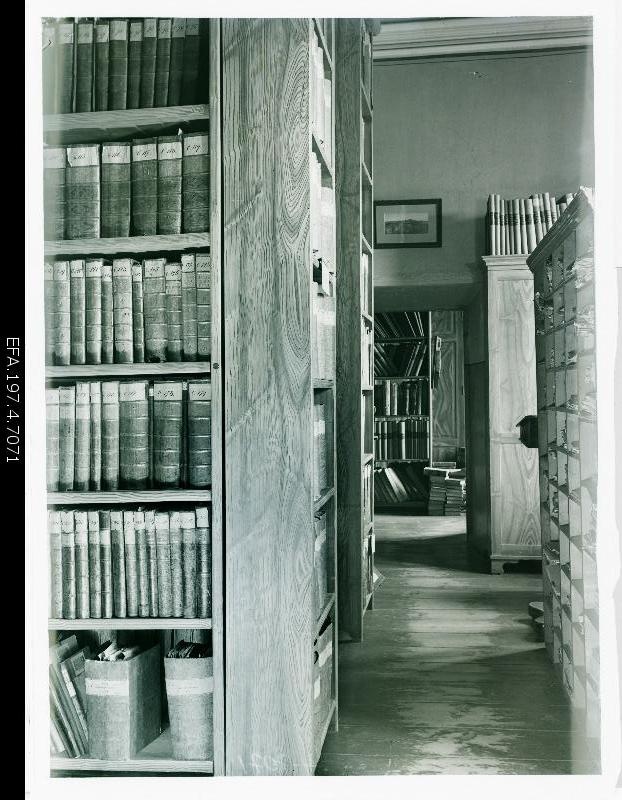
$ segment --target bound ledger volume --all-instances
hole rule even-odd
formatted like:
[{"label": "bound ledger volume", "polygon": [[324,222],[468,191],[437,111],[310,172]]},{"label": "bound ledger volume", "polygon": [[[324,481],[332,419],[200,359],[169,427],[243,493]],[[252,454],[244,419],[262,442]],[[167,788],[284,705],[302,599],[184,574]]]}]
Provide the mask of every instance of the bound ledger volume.
[{"label": "bound ledger volume", "polygon": [[211,383],[206,380],[185,381],[106,381],[78,382],[74,385],[51,388],[46,391],[47,485],[49,491],[98,491],[194,488],[205,488],[211,484]]},{"label": "bound ledger volume", "polygon": [[44,263],[46,340],[46,362],[58,366],[93,364],[120,364],[209,360],[211,336],[210,255],[202,253],[182,253],[179,260],[168,262],[164,258],[146,259],[142,262],[129,258],[113,258],[112,262],[99,258],[48,261]]},{"label": "bound ledger volume", "polygon": [[556,199],[554,193],[545,192],[534,194],[527,198],[506,199],[497,194],[489,195],[486,217],[488,253],[492,255],[526,255],[532,252],[545,235],[556,222],[573,198],[573,193],[567,193]]},{"label": "bound ledger volume", "polygon": [[208,59],[207,26],[200,26],[198,19],[143,18],[81,19],[66,18],[62,19],[44,19],[42,25],[43,80],[43,107],[45,113],[52,114],[174,106],[201,102],[198,79],[199,65]]},{"label": "bound ledger volume", "polygon": [[131,151],[131,144],[122,142],[110,142],[102,145],[101,158],[101,236],[105,238],[130,236],[130,215],[131,177],[130,173]]},{"label": "bound ledger volume", "polygon": [[100,238],[100,144],[85,145],[69,146],[65,149],[67,160],[64,204],[66,213],[65,222],[65,239]]},{"label": "bound ledger volume", "polygon": [[208,507],[199,507],[188,510],[174,511],[121,509],[112,511],[97,509],[48,510],[48,531],[50,543],[50,618],[55,619],[69,619],[151,617],[209,618],[211,614],[211,533]]}]

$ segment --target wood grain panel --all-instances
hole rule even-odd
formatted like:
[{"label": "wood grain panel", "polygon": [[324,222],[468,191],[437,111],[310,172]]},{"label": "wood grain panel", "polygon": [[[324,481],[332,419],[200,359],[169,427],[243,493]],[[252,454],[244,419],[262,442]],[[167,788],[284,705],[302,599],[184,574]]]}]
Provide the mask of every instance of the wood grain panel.
[{"label": "wood grain panel", "polygon": [[313,553],[311,463],[312,419],[311,356],[310,352],[309,125],[308,20],[295,19],[227,19],[222,21],[223,135],[224,306],[226,557],[226,755],[227,775],[309,774],[312,769],[312,613],[311,582]]},{"label": "wood grain panel", "polygon": [[432,415],[434,460],[458,460],[459,448],[464,447],[464,347],[462,317],[462,311],[443,310],[431,312],[432,335],[442,337],[441,364],[441,371],[438,383],[433,392],[433,411]]},{"label": "wood grain panel", "polygon": [[500,445],[491,443],[491,469],[490,480],[491,506],[492,556],[531,556],[540,554],[539,485],[538,478],[538,458],[536,449],[527,449],[521,443],[513,444],[505,443]]},{"label": "wood grain panel", "polygon": [[210,246],[210,232],[203,233],[189,233],[169,235],[138,236],[47,241],[44,242],[44,252],[46,257],[67,256],[109,256],[121,254],[133,254],[138,255],[149,252],[174,252],[205,248]]},{"label": "wood grain panel", "polygon": [[467,499],[467,546],[470,551],[488,555],[490,551],[490,529],[489,446],[488,409],[488,366],[486,362],[476,364],[469,364],[465,367],[466,455]]}]

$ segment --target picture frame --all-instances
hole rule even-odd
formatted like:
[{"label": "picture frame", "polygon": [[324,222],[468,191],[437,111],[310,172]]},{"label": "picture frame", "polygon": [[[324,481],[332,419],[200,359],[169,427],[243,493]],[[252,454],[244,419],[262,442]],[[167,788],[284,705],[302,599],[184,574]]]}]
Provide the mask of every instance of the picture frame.
[{"label": "picture frame", "polygon": [[410,199],[408,200],[380,200],[374,202],[374,236],[376,249],[423,247],[442,247],[442,199]]}]

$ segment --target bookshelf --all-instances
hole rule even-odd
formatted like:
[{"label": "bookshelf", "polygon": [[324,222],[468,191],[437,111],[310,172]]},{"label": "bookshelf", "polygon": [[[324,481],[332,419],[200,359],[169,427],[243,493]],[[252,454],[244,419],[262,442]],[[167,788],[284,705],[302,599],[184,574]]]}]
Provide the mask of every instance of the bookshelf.
[{"label": "bookshelf", "polygon": [[160,617],[131,617],[99,619],[48,619],[51,644],[60,632],[77,633],[80,647],[86,642],[92,645],[105,641],[113,632],[138,637],[139,641],[159,642],[162,654],[180,638],[211,642],[213,655],[213,712],[211,758],[199,760],[181,760],[174,758],[170,730],[163,714],[163,731],[128,761],[52,756],[50,764],[53,775],[183,773],[224,775],[224,696],[222,555],[223,551],[222,510],[222,415],[220,311],[220,96],[220,24],[210,19],[208,35],[209,81],[200,67],[200,86],[207,102],[177,106],[43,115],[43,138],[46,145],[63,145],[128,141],[134,138],[161,136],[182,131],[190,133],[209,130],[210,156],[209,190],[210,198],[210,232],[51,241],[43,243],[46,259],[98,256],[109,257],[131,254],[136,259],[195,251],[210,252],[212,305],[211,361],[53,366],[46,366],[47,386],[70,385],[83,380],[212,378],[211,410],[212,477],[210,489],[127,491],[49,492],[47,500],[49,508],[70,507],[97,509],[152,508],[162,510],[202,506],[210,508],[212,614],[198,618]]},{"label": "bookshelf", "polygon": [[581,188],[528,258],[527,263],[534,276],[534,294],[538,422],[538,451],[544,599],[544,631],[546,648],[570,699],[578,730],[584,732],[591,755],[598,759],[600,730],[598,593],[596,567],[597,456],[596,362],[595,351],[593,222],[593,198],[591,190]]},{"label": "bookshelf", "polygon": [[372,226],[373,192],[371,78],[372,34],[366,23],[358,19],[336,20],[336,162],[339,274],[337,289],[337,468],[339,491],[338,509],[339,615],[341,636],[359,642],[363,636],[363,615],[372,602],[374,572],[373,483],[373,345],[374,330]]}]

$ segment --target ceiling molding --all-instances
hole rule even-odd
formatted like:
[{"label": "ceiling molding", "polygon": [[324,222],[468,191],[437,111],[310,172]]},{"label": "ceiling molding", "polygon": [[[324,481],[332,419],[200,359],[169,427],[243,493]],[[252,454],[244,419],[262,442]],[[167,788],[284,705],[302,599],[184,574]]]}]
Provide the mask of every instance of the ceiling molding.
[{"label": "ceiling molding", "polygon": [[414,59],[444,56],[504,53],[589,47],[592,43],[592,17],[477,17],[400,21],[392,22],[383,20],[380,33],[374,37],[374,61]]}]

